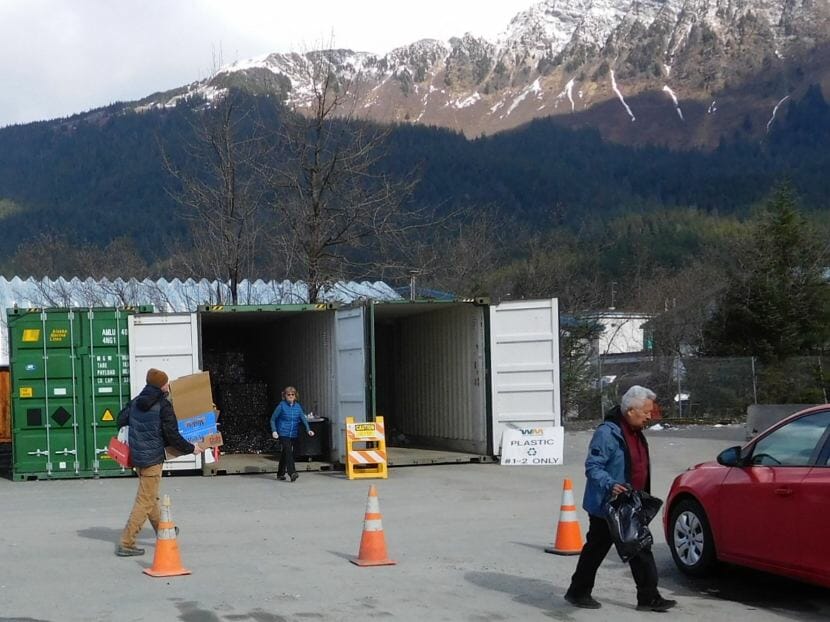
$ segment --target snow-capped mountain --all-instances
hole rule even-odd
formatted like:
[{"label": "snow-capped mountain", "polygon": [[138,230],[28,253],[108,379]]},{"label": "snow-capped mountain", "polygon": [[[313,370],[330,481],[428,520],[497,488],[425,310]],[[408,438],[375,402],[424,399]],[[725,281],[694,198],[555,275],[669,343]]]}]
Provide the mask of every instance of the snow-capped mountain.
[{"label": "snow-capped mountain", "polygon": [[826,0],[543,0],[515,16],[494,43],[468,34],[448,41],[422,40],[381,55],[347,50],[269,55],[228,65],[206,80],[143,100],[136,108],[168,106],[195,94],[212,100],[232,86],[276,94],[301,111],[312,101],[314,72],[323,53],[339,83],[350,90],[362,115],[381,122],[418,123],[455,128],[470,136],[510,129],[544,115],[572,126],[595,126],[611,139],[634,143],[655,142],[679,146],[710,145],[738,130],[762,135],[769,127],[783,99],[798,97],[810,83],[820,83],[830,95],[830,2]]}]

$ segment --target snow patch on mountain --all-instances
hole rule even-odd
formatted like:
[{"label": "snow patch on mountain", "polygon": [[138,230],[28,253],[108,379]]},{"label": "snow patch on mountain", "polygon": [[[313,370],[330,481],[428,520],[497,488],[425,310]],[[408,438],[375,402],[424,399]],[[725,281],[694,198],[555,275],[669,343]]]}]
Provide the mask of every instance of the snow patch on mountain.
[{"label": "snow patch on mountain", "polygon": [[540,95],[542,91],[541,85],[539,79],[536,79],[533,83],[528,86],[516,97],[514,99],[511,105],[504,116],[510,115],[530,94],[534,93]]},{"label": "snow patch on mountain", "polygon": [[787,95],[780,99],[774,107],[770,118],[766,126],[766,132],[769,133],[771,126],[775,119],[779,108],[786,100],[791,96]]},{"label": "snow patch on mountain", "polygon": [[664,85],[662,90],[668,94],[672,100],[674,104],[675,109],[680,119],[684,120],[683,114],[678,102],[678,98],[673,91],[668,85]]},{"label": "snow patch on mountain", "polygon": [[632,122],[636,121],[636,118],[628,104],[626,102],[622,94],[617,85],[615,74],[614,70],[610,70],[610,74],[612,89],[626,110]]},{"label": "snow patch on mountain", "polygon": [[571,78],[567,83],[562,91],[557,96],[557,100],[556,104],[558,107],[558,101],[566,96],[571,106],[571,112],[575,112],[575,103],[573,97],[573,88],[575,83],[575,79]]},{"label": "snow patch on mountain", "polygon": [[477,92],[475,92],[468,96],[468,97],[457,99],[447,103],[446,105],[452,105],[454,108],[459,109],[465,108],[471,106],[475,104],[482,99],[481,95]]}]

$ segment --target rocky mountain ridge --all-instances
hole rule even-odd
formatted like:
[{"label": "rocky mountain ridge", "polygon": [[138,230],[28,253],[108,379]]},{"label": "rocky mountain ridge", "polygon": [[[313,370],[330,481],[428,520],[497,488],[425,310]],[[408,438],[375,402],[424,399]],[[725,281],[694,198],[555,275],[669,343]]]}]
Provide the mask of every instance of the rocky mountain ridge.
[{"label": "rocky mountain ridge", "polygon": [[552,116],[568,126],[595,126],[606,138],[630,144],[655,143],[685,147],[711,146],[738,132],[762,137],[785,100],[799,98],[810,84],[819,84],[830,94],[830,4],[825,0],[542,0],[514,17],[494,43],[469,34],[448,41],[422,40],[381,55],[344,49],[268,55],[227,65],[209,78],[170,92],[153,95],[134,105],[137,110],[168,106],[197,95],[212,100],[230,87],[241,87],[256,93],[273,93],[301,111],[311,102],[314,72],[324,63],[355,98],[355,109],[365,117],[385,123],[417,123],[457,129],[470,137],[512,129],[540,116]]}]

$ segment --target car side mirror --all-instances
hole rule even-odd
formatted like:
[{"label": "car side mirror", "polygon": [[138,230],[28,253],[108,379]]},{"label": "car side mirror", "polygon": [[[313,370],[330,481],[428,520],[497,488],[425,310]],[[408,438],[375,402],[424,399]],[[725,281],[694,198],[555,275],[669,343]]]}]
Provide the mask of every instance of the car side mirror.
[{"label": "car side mirror", "polygon": [[724,466],[730,467],[741,466],[741,446],[735,446],[723,450],[717,457],[717,462]]}]

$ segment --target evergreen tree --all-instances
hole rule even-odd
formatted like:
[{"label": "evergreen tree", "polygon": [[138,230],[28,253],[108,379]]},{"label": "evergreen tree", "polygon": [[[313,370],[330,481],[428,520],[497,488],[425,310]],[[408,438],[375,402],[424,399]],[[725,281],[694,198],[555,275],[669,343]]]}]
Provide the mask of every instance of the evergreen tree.
[{"label": "evergreen tree", "polygon": [[755,222],[745,248],[740,253],[739,265],[743,268],[731,276],[728,286],[717,303],[716,310],[704,327],[704,352],[718,356],[757,356],[764,362],[775,363],[792,356],[813,353],[822,349],[827,341],[830,324],[830,300],[824,275],[826,255],[813,230],[799,212],[792,190],[786,184],[776,188]]}]

